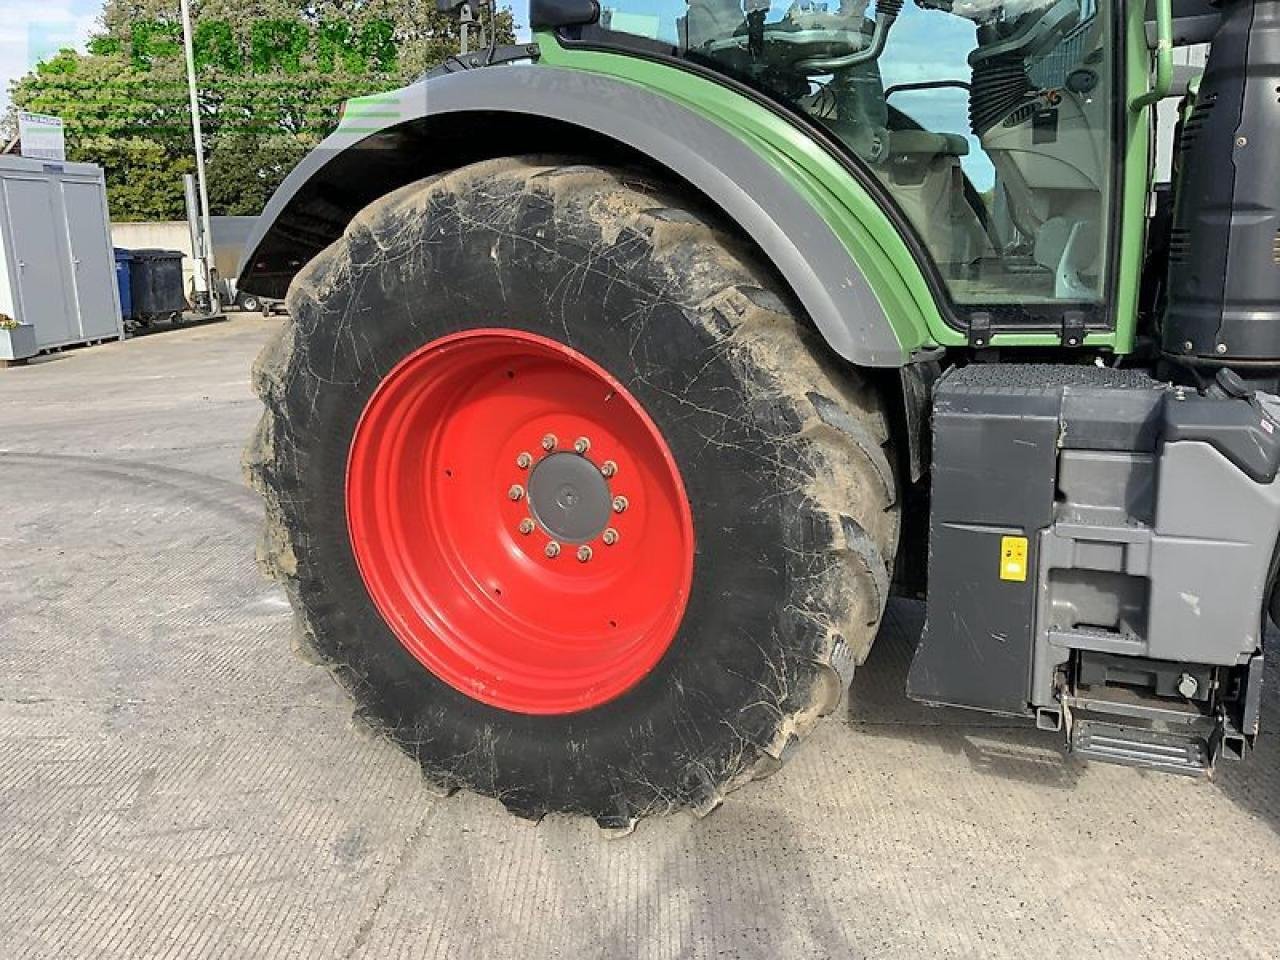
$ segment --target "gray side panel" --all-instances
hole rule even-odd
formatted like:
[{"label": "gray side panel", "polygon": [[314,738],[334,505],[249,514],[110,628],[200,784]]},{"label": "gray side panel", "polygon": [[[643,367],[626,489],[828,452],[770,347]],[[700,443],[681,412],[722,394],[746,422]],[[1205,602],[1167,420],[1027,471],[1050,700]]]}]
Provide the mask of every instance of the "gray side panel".
[{"label": "gray side panel", "polygon": [[[916,699],[1016,714],[1053,702],[1053,671],[1068,655],[1056,642],[1059,621],[1066,626],[1116,624],[1103,638],[1118,653],[1141,653],[1140,642],[1121,635],[1136,617],[1131,608],[1145,607],[1145,591],[1135,600],[1136,577],[1145,575],[1153,504],[1154,453],[1165,387],[1141,372],[1077,365],[975,364],[948,372],[935,386],[928,618],[907,679],[908,694]],[[1001,549],[1004,536],[1027,537],[1026,581],[1001,579]],[[1086,630],[1068,634],[1072,646],[1099,633]]]},{"label": "gray side panel", "polygon": [[908,696],[927,702],[969,706],[1005,714],[1027,714],[1036,583],[1030,574],[1023,581],[1001,579],[1002,539],[1008,536],[1029,538],[1027,571],[1035,569],[1037,547],[1034,535],[1052,521],[1061,389],[1046,385],[1046,375],[1020,366],[999,382],[975,386],[972,381],[990,372],[970,368],[945,375],[936,386],[934,412],[933,501],[931,510],[927,620],[907,678]]},{"label": "gray side panel", "polygon": [[[321,203],[328,180],[338,189],[354,171],[331,164],[347,150],[378,151],[404,151],[398,132],[437,118],[473,113],[495,115],[544,117],[571,124],[626,144],[677,174],[715,203],[749,235],[775,265],[826,339],[841,356],[863,366],[900,367],[908,358],[865,278],[821,217],[795,194],[788,181],[737,137],[690,110],[662,96],[612,78],[554,67],[522,65],[470,71],[432,78],[399,91],[393,106],[381,112],[386,119],[364,122],[358,131],[338,131],[298,165],[272,199],[247,245],[241,288],[276,296],[259,263],[288,248],[279,238],[314,239],[324,231],[309,226],[306,208]],[[429,127],[420,155],[394,157],[403,184],[432,172]],[[277,276],[296,269],[299,263],[269,264]],[[510,155],[522,152],[522,143],[516,138],[504,148]],[[571,154],[575,144],[567,141],[560,149]]]},{"label": "gray side panel", "polygon": [[1151,561],[1150,655],[1163,659],[1218,664],[1244,664],[1261,644],[1261,628],[1271,560],[1280,530],[1280,482],[1256,484],[1207,443],[1179,442],[1164,444],[1160,468]]}]

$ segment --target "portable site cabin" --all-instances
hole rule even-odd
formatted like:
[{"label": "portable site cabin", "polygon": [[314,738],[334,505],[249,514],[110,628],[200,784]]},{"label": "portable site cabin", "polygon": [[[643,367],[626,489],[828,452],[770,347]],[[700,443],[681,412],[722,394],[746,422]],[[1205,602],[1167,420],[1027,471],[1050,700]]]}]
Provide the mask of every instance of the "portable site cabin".
[{"label": "portable site cabin", "polygon": [[110,235],[104,176],[100,166],[83,163],[60,163],[13,156],[0,156],[0,311],[33,329],[36,350],[124,337]]}]

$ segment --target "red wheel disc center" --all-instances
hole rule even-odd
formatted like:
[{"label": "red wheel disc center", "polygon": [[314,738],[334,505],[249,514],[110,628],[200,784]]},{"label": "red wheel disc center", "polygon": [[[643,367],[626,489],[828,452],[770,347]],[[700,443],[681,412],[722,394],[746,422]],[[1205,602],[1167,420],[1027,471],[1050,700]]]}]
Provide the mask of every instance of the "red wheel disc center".
[{"label": "red wheel disc center", "polygon": [[678,469],[657,427],[626,389],[591,359],[553,340],[509,329],[482,329],[447,336],[420,348],[397,365],[374,392],[356,428],[348,462],[346,500],[349,532],[361,576],[381,615],[408,651],[436,676],[467,695],[498,708],[530,714],[566,713],[596,706],[625,692],[649,672],[667,650],[683,616],[692,576],[694,538],[690,510]]}]

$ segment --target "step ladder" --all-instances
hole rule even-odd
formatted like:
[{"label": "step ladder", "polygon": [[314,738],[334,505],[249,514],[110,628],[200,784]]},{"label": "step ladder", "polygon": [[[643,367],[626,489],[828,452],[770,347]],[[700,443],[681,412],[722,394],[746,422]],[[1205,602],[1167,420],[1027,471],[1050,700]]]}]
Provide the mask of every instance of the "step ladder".
[{"label": "step ladder", "polygon": [[1233,729],[1222,713],[1207,713],[1192,702],[1180,703],[1128,690],[1108,687],[1101,692],[1062,696],[1063,718],[1069,749],[1087,759],[1145,768],[1196,777],[1211,777],[1217,760],[1222,753],[1238,758],[1244,751],[1245,738]]}]

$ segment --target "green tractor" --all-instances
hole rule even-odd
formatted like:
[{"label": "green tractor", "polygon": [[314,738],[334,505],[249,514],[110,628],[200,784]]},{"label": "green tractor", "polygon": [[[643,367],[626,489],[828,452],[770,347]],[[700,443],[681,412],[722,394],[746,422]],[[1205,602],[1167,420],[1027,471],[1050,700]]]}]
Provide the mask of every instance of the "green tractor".
[{"label": "green tractor", "polygon": [[[613,831],[682,807],[705,815],[735,788],[775,771],[820,718],[839,708],[894,592],[926,599],[928,616],[906,681],[911,698],[1030,719],[1087,757],[1203,776],[1222,754],[1242,755],[1258,733],[1264,634],[1280,553],[1280,1],[1266,0],[874,0],[842,0],[837,10],[809,0],[531,0],[532,43],[461,54],[408,89],[349,103],[340,130],[295,170],[270,204],[250,245],[240,289],[287,300],[291,318],[254,370],[266,411],[245,458],[267,506],[262,560],[291,596],[302,654],[328,666],[357,702],[357,715],[414,757],[434,786],[492,795],[517,814],[583,813]],[[1156,103],[1181,97],[1171,188],[1152,184]],[[1173,70],[1176,47],[1210,43],[1203,73]]]}]

